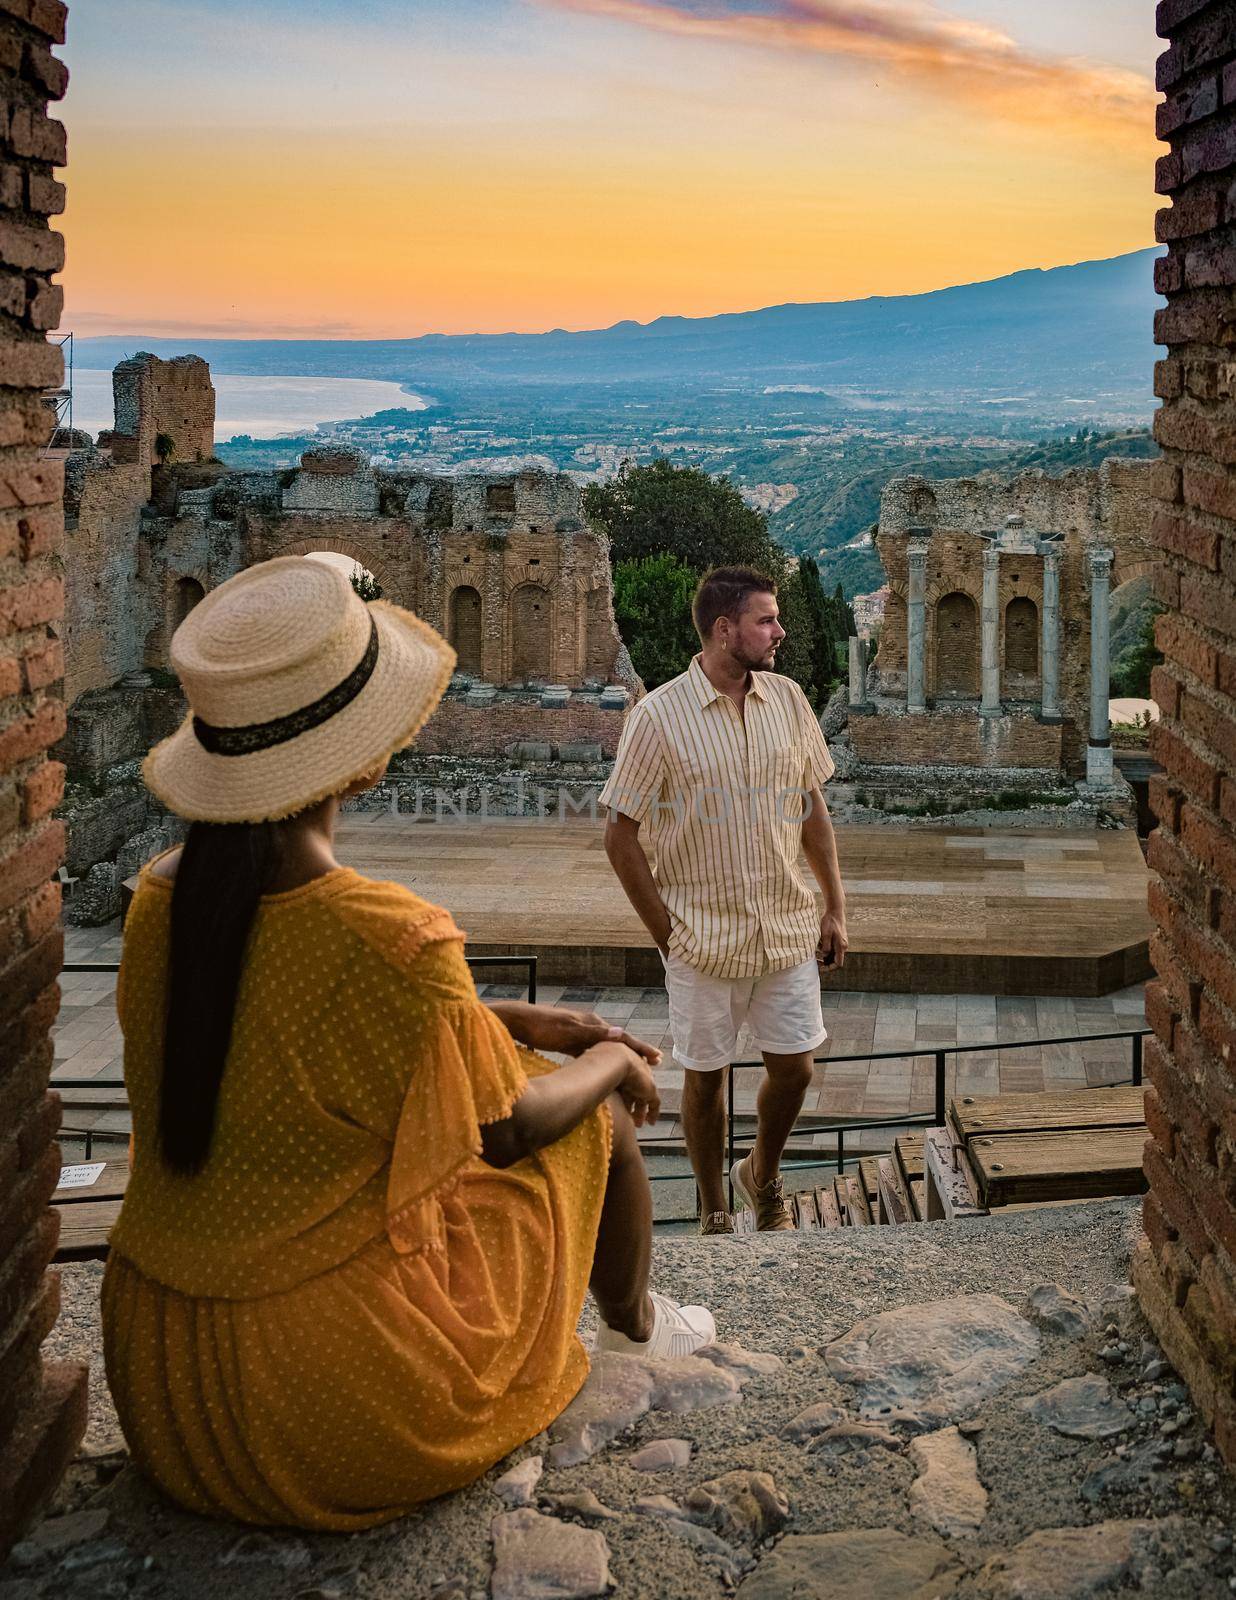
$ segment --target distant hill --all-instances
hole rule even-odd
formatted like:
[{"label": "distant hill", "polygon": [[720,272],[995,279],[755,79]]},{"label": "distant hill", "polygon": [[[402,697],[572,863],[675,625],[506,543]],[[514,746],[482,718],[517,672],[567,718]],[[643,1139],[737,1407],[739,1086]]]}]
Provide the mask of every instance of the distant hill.
[{"label": "distant hill", "polygon": [[1154,248],[1114,258],[1045,270],[1031,269],[996,279],[910,296],[787,305],[705,318],[666,316],[644,325],[624,321],[603,330],[496,335],[432,335],[409,340],[361,341],[165,339],[135,335],[77,340],[76,358],[83,366],[109,366],[140,348],[167,356],[190,351],[204,356],[219,373],[381,377],[445,394],[529,386],[587,388],[606,385],[705,388],[720,384],[827,391],[870,404],[945,394],[998,408],[1013,401],[1051,399],[1094,406],[1099,398],[1150,404]]}]

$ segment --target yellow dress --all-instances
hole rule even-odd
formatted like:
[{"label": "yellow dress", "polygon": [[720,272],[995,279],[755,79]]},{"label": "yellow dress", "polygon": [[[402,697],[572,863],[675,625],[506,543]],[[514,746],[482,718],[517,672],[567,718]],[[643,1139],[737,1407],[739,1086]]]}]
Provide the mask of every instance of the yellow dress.
[{"label": "yellow dress", "polygon": [[588,1363],[575,1331],[588,1281],[608,1166],[610,1122],[604,1106],[559,1142],[503,1171],[480,1162],[480,1125],[505,1117],[530,1076],[552,1065],[518,1046],[477,995],[450,915],[401,888],[341,868],[299,889],[262,899],[248,947],[210,1153],[199,1175],[176,1175],[161,1161],[157,1132],[172,884],[145,871],[128,915],[118,999],[134,1128],[134,1168],[113,1241],[102,1293],[107,1376],[133,1458],[176,1501],[194,1511],[257,1523],[346,1531],[373,1525],[468,1482],[547,1425],[580,1389]]}]

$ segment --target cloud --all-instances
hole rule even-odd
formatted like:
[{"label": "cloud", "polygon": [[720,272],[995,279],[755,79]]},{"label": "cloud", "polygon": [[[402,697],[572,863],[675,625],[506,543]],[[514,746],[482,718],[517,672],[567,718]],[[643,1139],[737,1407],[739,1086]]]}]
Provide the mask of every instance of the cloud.
[{"label": "cloud", "polygon": [[916,84],[938,98],[952,98],[977,106],[995,119],[1037,124],[1068,133],[1078,131],[1102,138],[1153,137],[1154,88],[1150,78],[1116,66],[1035,52],[1000,29],[954,16],[923,0],[737,0],[539,0],[543,5],[617,20],[682,37],[819,55],[841,61],[861,61],[907,85]]},{"label": "cloud", "polygon": [[365,337],[358,324],[349,322],[325,321],[303,324],[252,321],[237,319],[204,320],[170,319],[84,310],[76,313],[69,312],[62,318],[61,333],[71,330],[79,337],[114,336],[186,338],[263,338],[329,339]]}]

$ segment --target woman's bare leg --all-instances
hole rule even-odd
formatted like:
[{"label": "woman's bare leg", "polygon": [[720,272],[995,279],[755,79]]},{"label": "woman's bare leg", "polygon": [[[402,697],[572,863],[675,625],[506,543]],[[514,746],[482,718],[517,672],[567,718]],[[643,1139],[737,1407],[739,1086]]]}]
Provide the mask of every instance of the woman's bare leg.
[{"label": "woman's bare leg", "polygon": [[653,1320],[648,1284],[651,1249],[652,1206],[650,1186],[631,1117],[617,1093],[609,1097],[613,1133],[609,1171],[596,1244],[590,1286],[603,1322],[628,1338],[643,1342],[651,1336]]}]

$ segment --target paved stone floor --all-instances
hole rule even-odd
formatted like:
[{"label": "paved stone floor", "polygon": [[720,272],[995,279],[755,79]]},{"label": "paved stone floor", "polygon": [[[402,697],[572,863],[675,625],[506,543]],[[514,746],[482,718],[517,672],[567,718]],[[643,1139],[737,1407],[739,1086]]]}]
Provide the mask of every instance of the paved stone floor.
[{"label": "paved stone floor", "polygon": [[[824,995],[825,1018],[831,1037],[823,1049],[805,1111],[814,1116],[896,1118],[932,1109],[935,1050],[961,1046],[989,1046],[945,1058],[948,1094],[989,1094],[1084,1088],[1130,1077],[1131,1040],[1018,1047],[1017,1040],[1103,1034],[1139,1028],[1145,1023],[1141,985],[1101,998],[1078,998],[921,995],[831,992]],[[55,1076],[118,1080],[121,1075],[121,1041],[114,1011],[114,974],[67,973],[63,977],[63,1002],[55,1037]],[[591,1009],[666,1051],[665,1066],[657,1073],[667,1113],[678,1109],[682,1071],[671,1062],[665,989],[575,988],[545,984],[537,992],[543,1003]],[[66,962],[119,960],[119,927],[115,923],[100,929],[68,929]],[[740,1114],[753,1112],[759,1071],[755,1068],[737,1074],[735,1108]],[[74,1126],[126,1126],[123,1115],[101,1112],[74,1118]],[[515,985],[481,983],[484,998],[523,997],[527,991]],[[740,1040],[740,1058],[756,1054],[748,1041]],[[675,1132],[674,1124],[662,1121],[660,1134]]]}]

